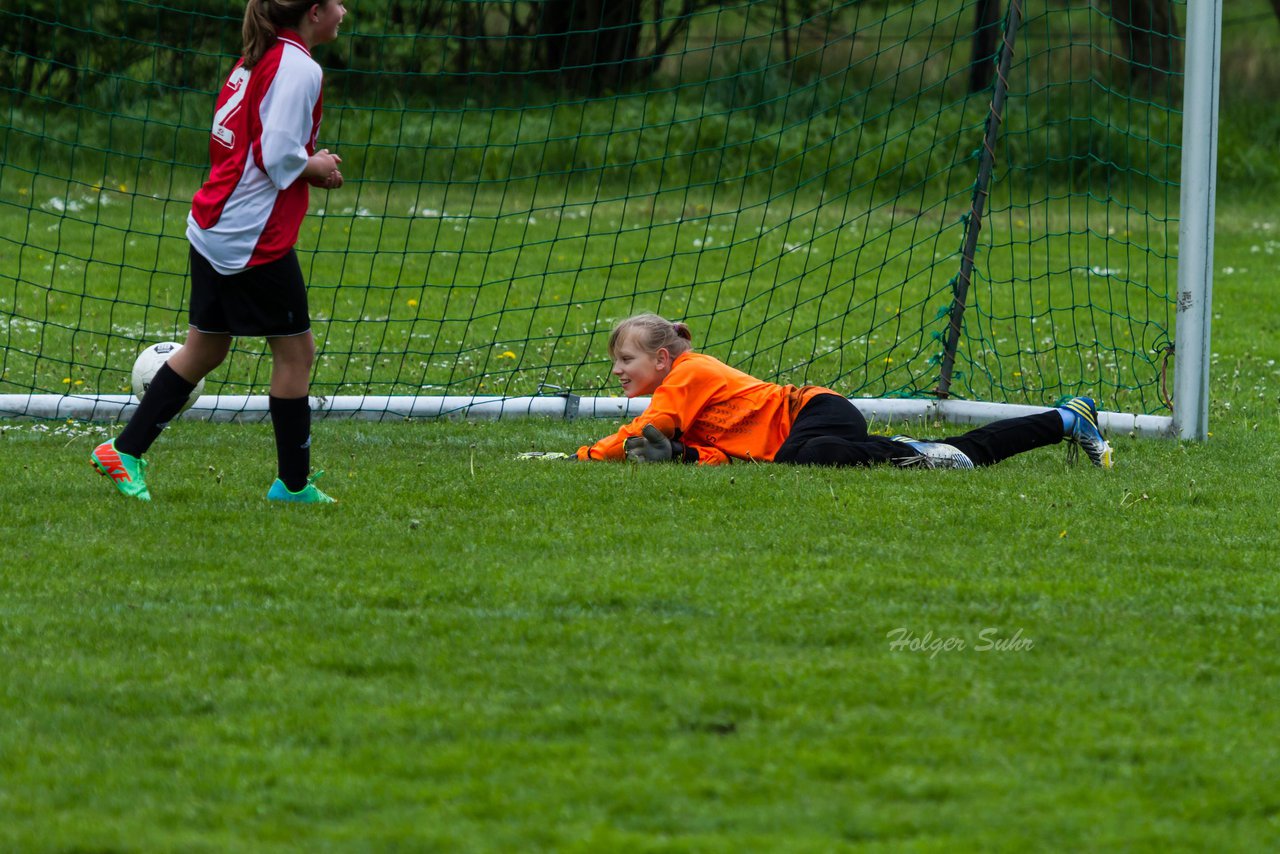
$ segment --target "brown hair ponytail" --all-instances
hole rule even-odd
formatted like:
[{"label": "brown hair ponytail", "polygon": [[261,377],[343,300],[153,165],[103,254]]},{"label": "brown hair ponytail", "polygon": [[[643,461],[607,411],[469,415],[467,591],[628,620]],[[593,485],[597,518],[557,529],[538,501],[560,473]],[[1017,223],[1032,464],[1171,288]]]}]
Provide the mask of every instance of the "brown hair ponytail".
[{"label": "brown hair ponytail", "polygon": [[296,27],[310,8],[314,5],[324,6],[329,0],[285,0],[247,0],[242,29],[242,46],[243,66],[247,69],[252,69],[275,42],[278,29]]}]

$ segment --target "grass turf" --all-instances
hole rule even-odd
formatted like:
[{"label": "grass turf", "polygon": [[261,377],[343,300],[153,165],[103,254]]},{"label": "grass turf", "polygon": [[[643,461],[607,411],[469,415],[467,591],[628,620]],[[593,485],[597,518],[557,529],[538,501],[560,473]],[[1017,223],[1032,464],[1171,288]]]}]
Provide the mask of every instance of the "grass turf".
[{"label": "grass turf", "polygon": [[1219,228],[1211,441],[1201,444],[1116,437],[1117,469],[1067,466],[1059,449],[1043,449],[980,472],[834,471],[757,466],[709,469],[515,462],[518,449],[570,447],[612,429],[606,422],[317,424],[315,453],[338,507],[270,507],[261,499],[273,472],[269,427],[179,423],[151,453],[153,505],[119,499],[85,461],[104,426],[9,423],[0,437],[4,466],[0,606],[0,847],[23,850],[425,849],[882,850],[1167,848],[1261,850],[1280,837],[1280,800],[1270,783],[1278,766],[1275,522],[1272,472],[1279,458],[1274,294],[1265,287],[1271,230],[1255,206],[1224,204]]},{"label": "grass turf", "polygon": [[839,844],[921,848],[1163,845],[1203,847],[1273,838],[1280,799],[1264,784],[1277,765],[1274,565],[1268,483],[1224,462],[1256,455],[1259,438],[1237,425],[1206,446],[1119,439],[1117,471],[1068,466],[1053,448],[981,472],[833,471],[746,466],[715,470],[513,462],[512,446],[569,444],[599,424],[320,425],[316,443],[341,504],[333,508],[265,507],[272,444],[267,428],[179,424],[152,455],[155,504],[118,500],[83,460],[93,440],[9,429],[3,441],[11,473],[3,546],[0,842],[9,848],[184,849],[380,846],[494,848],[826,849]]},{"label": "grass turf", "polygon": [[1274,230],[1262,205],[1220,202],[1210,441],[1201,445],[1118,437],[1115,471],[1066,466],[1058,449],[1044,449],[981,472],[831,471],[755,466],[708,469],[515,462],[517,449],[569,447],[612,429],[603,422],[317,424],[316,457],[341,505],[329,508],[270,507],[261,499],[273,473],[269,428],[178,423],[151,453],[152,506],[123,501],[87,465],[102,426],[9,423],[0,439],[0,848],[19,850],[433,849],[882,850],[1167,848],[1265,850],[1280,837],[1280,798],[1273,790],[1278,748],[1274,471],[1279,460],[1275,297],[1268,280]]}]

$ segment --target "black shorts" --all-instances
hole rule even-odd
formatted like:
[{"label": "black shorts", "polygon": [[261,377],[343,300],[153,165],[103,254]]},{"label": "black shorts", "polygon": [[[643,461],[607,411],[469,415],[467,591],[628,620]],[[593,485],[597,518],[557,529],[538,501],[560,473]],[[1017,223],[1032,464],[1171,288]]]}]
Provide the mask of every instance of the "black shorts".
[{"label": "black shorts", "polygon": [[291,250],[279,259],[230,275],[221,274],[193,247],[189,251],[191,282],[189,324],[198,331],[213,334],[228,334],[239,337],[274,337],[304,334],[311,328],[306,287],[295,251]]}]

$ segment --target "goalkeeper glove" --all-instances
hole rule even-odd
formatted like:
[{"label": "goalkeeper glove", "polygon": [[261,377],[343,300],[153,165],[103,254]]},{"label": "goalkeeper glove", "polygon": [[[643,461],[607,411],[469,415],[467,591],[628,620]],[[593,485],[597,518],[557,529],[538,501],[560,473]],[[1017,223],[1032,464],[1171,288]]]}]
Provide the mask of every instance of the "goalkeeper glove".
[{"label": "goalkeeper glove", "polygon": [[634,462],[668,462],[674,460],[686,460],[686,450],[684,445],[667,437],[654,424],[645,424],[641,436],[628,438],[623,445],[627,459]]}]

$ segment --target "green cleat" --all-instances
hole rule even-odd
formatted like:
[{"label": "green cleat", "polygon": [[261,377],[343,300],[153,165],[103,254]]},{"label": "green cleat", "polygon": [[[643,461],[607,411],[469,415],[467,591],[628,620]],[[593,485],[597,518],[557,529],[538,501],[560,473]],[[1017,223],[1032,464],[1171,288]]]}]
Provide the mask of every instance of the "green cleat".
[{"label": "green cleat", "polygon": [[150,501],[151,497],[145,481],[146,460],[115,450],[114,439],[98,446],[91,452],[91,462],[100,474],[111,479],[119,492],[123,495],[145,501]]},{"label": "green cleat", "polygon": [[274,481],[266,496],[269,501],[315,504],[328,504],[337,503],[337,500],[326,494],[314,485],[317,480],[323,476],[324,472],[320,470],[308,478],[307,484],[297,492],[289,491],[283,481],[278,478]]}]

